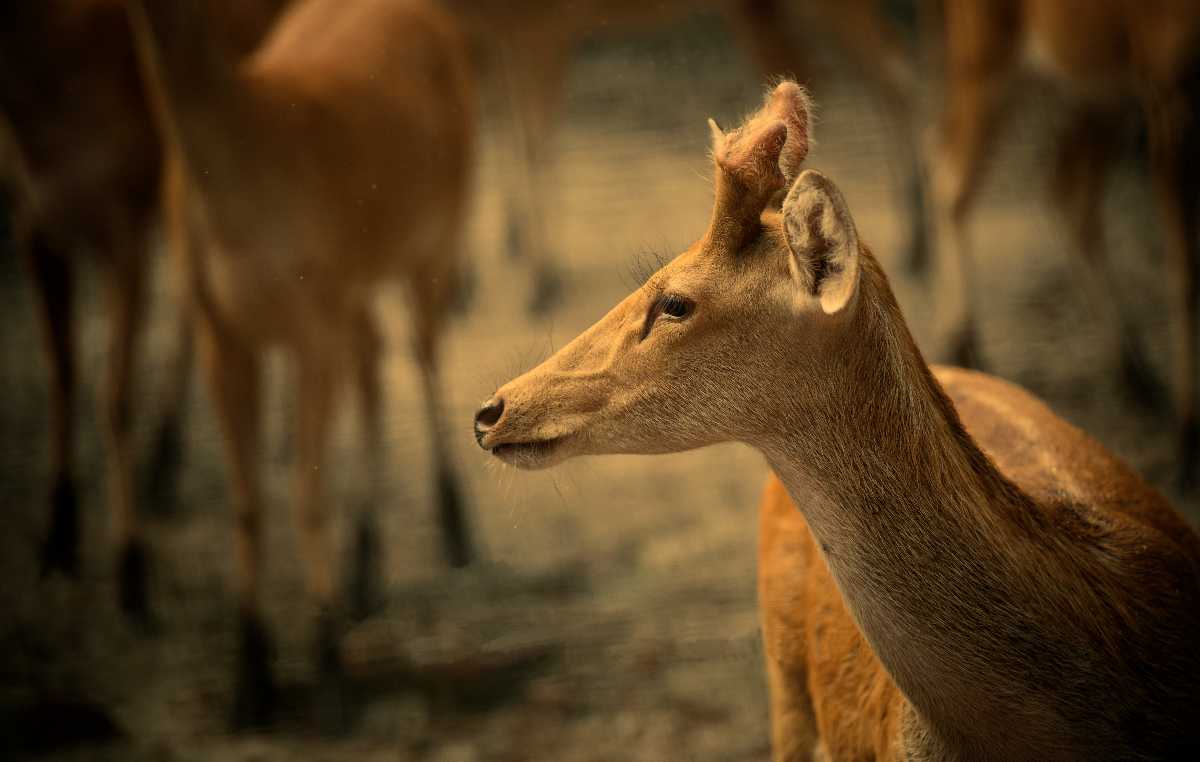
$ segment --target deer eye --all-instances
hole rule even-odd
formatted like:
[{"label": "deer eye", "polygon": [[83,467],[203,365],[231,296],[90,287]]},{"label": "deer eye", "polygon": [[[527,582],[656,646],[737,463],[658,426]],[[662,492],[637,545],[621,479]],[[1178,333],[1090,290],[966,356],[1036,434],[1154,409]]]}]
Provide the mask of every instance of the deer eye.
[{"label": "deer eye", "polygon": [[687,317],[691,312],[693,308],[693,303],[679,296],[671,294],[663,297],[660,303],[660,309],[662,313],[677,319],[681,319]]},{"label": "deer eye", "polygon": [[693,311],[694,303],[682,297],[672,294],[663,296],[653,303],[648,312],[643,327],[639,341],[644,340],[649,334],[657,318],[661,315],[666,315],[676,320],[685,318]]}]

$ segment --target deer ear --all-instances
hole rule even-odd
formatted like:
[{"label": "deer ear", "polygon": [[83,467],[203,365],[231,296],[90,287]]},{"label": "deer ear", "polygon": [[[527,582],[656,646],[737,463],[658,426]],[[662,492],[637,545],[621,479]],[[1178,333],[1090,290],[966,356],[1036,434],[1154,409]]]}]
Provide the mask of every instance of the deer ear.
[{"label": "deer ear", "polygon": [[834,314],[845,308],[856,292],[859,278],[859,241],[853,220],[841,192],[826,176],[814,170],[807,170],[799,175],[782,204],[783,229],[790,252],[789,267],[796,282],[809,296],[817,299],[826,314]]}]

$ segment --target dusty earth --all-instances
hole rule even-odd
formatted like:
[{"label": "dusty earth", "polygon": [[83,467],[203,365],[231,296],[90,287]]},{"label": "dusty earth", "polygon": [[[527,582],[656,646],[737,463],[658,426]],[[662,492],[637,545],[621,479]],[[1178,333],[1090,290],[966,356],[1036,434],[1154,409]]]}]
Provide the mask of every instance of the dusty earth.
[{"label": "dusty earth", "polygon": [[[526,317],[529,266],[504,254],[502,155],[489,121],[470,230],[478,285],[471,309],[451,330],[446,351],[446,411],[484,562],[464,572],[447,572],[438,554],[424,418],[402,304],[387,293],[379,306],[389,337],[387,424],[390,477],[381,492],[385,602],[345,643],[362,700],[352,734],[341,740],[318,739],[306,717],[312,637],[288,504],[289,372],[282,358],[273,364],[267,434],[268,554],[265,597],[288,708],[273,732],[235,736],[226,731],[235,641],[228,506],[218,437],[203,390],[197,382],[187,410],[188,438],[178,499],[147,520],[156,569],[152,590],[159,627],[150,636],[128,626],[116,612],[94,397],[102,370],[105,327],[97,294],[85,288],[80,454],[85,544],[82,580],[38,579],[34,548],[45,528],[45,374],[37,348],[30,295],[13,257],[4,256],[0,329],[0,522],[0,757],[41,753],[54,760],[722,760],[767,758],[767,714],[754,593],[756,499],[767,470],[760,457],[742,446],[726,446],[674,456],[589,459],[536,475],[498,469],[473,445],[469,424],[475,405],[502,382],[587,326],[630,289],[638,253],[671,255],[701,233],[711,205],[705,117],[732,123],[759,98],[757,76],[718,24],[700,18],[678,28],[595,41],[581,49],[572,72],[550,225],[556,259],[566,275],[566,303],[546,320]],[[1042,192],[1049,157],[1044,129],[1061,115],[1045,93],[1009,129],[975,223],[985,360],[993,372],[1025,384],[1169,491],[1173,465],[1169,419],[1123,397],[1094,307],[1081,296],[1067,240]],[[842,184],[866,240],[887,266],[919,340],[932,338],[930,290],[899,267],[905,232],[893,163],[876,113],[852,80],[831,79],[821,98],[820,144],[810,161]],[[1107,200],[1111,257],[1157,370],[1165,373],[1169,325],[1162,262],[1143,172],[1130,160],[1118,172]],[[148,438],[174,343],[167,274],[161,273],[140,379],[142,440]],[[339,505],[343,540],[359,487],[353,426],[348,420],[338,433],[330,493]],[[1200,499],[1171,495],[1195,519]],[[108,736],[68,747],[74,736]]]}]

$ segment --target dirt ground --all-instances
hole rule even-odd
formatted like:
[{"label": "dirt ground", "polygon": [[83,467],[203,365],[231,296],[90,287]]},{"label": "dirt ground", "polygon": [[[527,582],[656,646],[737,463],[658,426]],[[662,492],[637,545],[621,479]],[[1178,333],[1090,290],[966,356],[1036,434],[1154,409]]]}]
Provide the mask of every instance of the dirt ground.
[{"label": "dirt ground", "polygon": [[[488,123],[470,230],[478,286],[471,309],[451,330],[446,349],[446,412],[483,562],[465,571],[447,572],[439,558],[424,415],[401,302],[385,293],[380,306],[391,350],[386,370],[389,477],[380,507],[386,600],[380,612],[348,634],[345,647],[363,699],[351,736],[331,742],[314,735],[304,709],[312,681],[312,639],[288,502],[289,372],[282,358],[271,365],[265,599],[288,709],[273,732],[234,736],[226,730],[235,642],[228,507],[218,434],[200,383],[191,394],[181,496],[169,515],[147,518],[156,571],[151,590],[160,627],[151,636],[129,627],[117,613],[94,397],[103,367],[105,327],[97,294],[85,291],[80,452],[85,542],[82,580],[38,579],[35,547],[45,528],[45,381],[28,289],[17,265],[6,255],[0,292],[0,501],[0,756],[42,752],[52,760],[628,760],[742,760],[768,757],[767,714],[754,591],[756,500],[767,470],[757,453],[732,445],[672,456],[588,459],[535,475],[497,468],[473,443],[469,425],[475,406],[500,384],[597,319],[634,285],[631,264],[640,252],[677,252],[702,232],[711,205],[705,117],[732,123],[759,98],[759,78],[713,19],[696,19],[676,28],[590,42],[579,52],[571,77],[549,224],[554,253],[566,276],[566,303],[546,319],[526,316],[529,265],[505,255],[501,151]],[[1197,519],[1200,499],[1170,492],[1173,456],[1170,420],[1124,398],[1094,310],[1081,295],[1067,239],[1042,191],[1050,162],[1044,128],[1057,120],[1052,98],[1042,97],[1009,128],[974,224],[983,350],[990,371],[1025,385],[1132,463]],[[919,341],[933,337],[929,287],[906,276],[898,262],[906,231],[884,127],[854,81],[837,79],[822,94],[817,149],[809,162],[841,183],[863,236],[885,263]],[[1165,379],[1169,329],[1165,281],[1145,177],[1134,160],[1119,168],[1107,200],[1111,258],[1156,369]],[[149,433],[174,336],[167,276],[161,272],[138,383],[150,413],[138,419],[143,440]],[[338,433],[330,494],[340,507],[339,537],[347,538],[357,479],[354,431],[348,420]],[[109,741],[66,746],[97,708],[112,721]]]}]

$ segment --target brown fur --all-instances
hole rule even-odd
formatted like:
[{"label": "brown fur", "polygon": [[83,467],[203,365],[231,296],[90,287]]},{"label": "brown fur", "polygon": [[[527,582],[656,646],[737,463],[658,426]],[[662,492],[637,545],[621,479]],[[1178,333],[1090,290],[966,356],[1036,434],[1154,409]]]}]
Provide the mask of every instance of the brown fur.
[{"label": "brown fur", "polygon": [[[778,478],[769,480],[760,508],[759,599],[771,699],[773,742],[776,760],[808,759],[819,740],[831,759],[901,759],[901,721],[912,709],[857,628],[804,517]],[[941,366],[934,371],[960,416],[967,431],[1006,477],[1043,506],[1050,528],[1094,529],[1077,523],[1102,521],[1124,552],[1140,539],[1180,546],[1183,557],[1200,558],[1194,532],[1138,476],[1083,433],[1054,416],[1048,408],[1023,390],[990,376]],[[1165,581],[1139,575],[1148,599]],[[1090,502],[1098,507],[1081,515],[1078,503]],[[1109,606],[1116,597],[1101,593],[1100,598]],[[1122,612],[1131,619],[1146,616],[1140,612]],[[1185,612],[1163,612],[1165,616],[1187,616]]]},{"label": "brown fur", "polygon": [[1004,115],[1021,102],[1017,75],[1025,68],[1060,86],[1072,111],[1060,137],[1052,196],[1064,212],[1084,269],[1082,282],[1089,297],[1108,321],[1125,369],[1143,396],[1148,396],[1145,365],[1132,323],[1120,307],[1127,297],[1104,265],[1104,237],[1100,209],[1106,172],[1118,147],[1121,115],[1139,113],[1148,129],[1152,183],[1158,203],[1168,264],[1172,341],[1173,389],[1180,430],[1180,471],[1186,483],[1200,466],[1200,392],[1196,355],[1200,348],[1200,228],[1200,184],[1190,171],[1200,151],[1200,6],[1189,0],[1091,2],[1087,0],[946,0],[944,20],[945,94],[935,151],[931,185],[942,268],[942,323],[949,326],[945,351],[957,362],[977,362],[978,350],[971,303],[972,276],[966,224]]},{"label": "brown fur", "polygon": [[[1020,389],[989,376],[952,369],[929,370],[909,333],[883,271],[859,237],[847,205],[833,182],[812,170],[798,173],[771,124],[782,101],[797,110],[796,119],[778,118],[789,140],[807,132],[806,100],[785,82],[746,129],[713,136],[718,175],[716,207],[708,233],[592,327],[540,366],[501,387],[475,421],[479,444],[506,462],[528,468],[545,467],[577,454],[674,452],[734,439],[762,451],[780,480],[768,487],[762,511],[760,590],[772,704],[775,757],[780,760],[874,759],[1077,760],[1193,758],[1200,750],[1193,705],[1200,685],[1200,539],[1163,498],[1112,456]],[[732,192],[744,177],[769,178],[763,152],[775,152],[786,197],[754,219],[744,215],[749,198],[764,198],[763,188]],[[670,295],[676,317],[663,317],[663,295]],[[724,226],[742,235],[713,235]]]},{"label": "brown fur", "polygon": [[[75,425],[75,283],[79,261],[90,255],[100,264],[107,307],[111,322],[103,405],[109,503],[114,515],[115,538],[124,558],[138,546],[141,537],[134,509],[131,376],[146,299],[146,272],[153,232],[158,221],[162,153],[137,69],[132,38],[121,3],[114,0],[49,0],[12,5],[0,33],[0,130],[8,149],[0,154],[0,186],[6,187],[17,245],[32,274],[50,374],[52,525],[44,562],[50,566],[74,567],[76,513],[71,441]],[[214,6],[236,5],[238,13],[225,15],[235,54],[250,50],[276,9],[271,2],[213,2]],[[188,329],[184,320],[180,357],[168,387],[175,409],[183,398],[189,373]],[[125,590],[127,608],[143,606],[135,591]]]},{"label": "brown fur", "polygon": [[427,404],[449,561],[460,566],[472,557],[449,450],[442,431],[437,347],[456,285],[474,144],[474,95],[457,29],[437,7],[422,0],[365,0],[350,6],[337,0],[303,0],[292,7],[255,55],[236,68],[195,31],[205,20],[188,1],[158,0],[132,6],[143,66],[151,86],[175,171],[170,204],[174,245],[186,251],[190,286],[198,304],[202,357],[227,447],[232,485],[238,596],[244,615],[257,619],[262,510],[259,439],[262,358],[269,347],[282,346],[294,360],[299,386],[295,478],[296,519],[312,602],[323,613],[335,609],[335,573],[330,542],[330,500],[323,493],[326,445],[340,390],[352,380],[361,398],[369,488],[381,481],[382,419],[378,340],[370,302],[380,283],[391,279],[407,289],[414,325],[415,348]]}]

